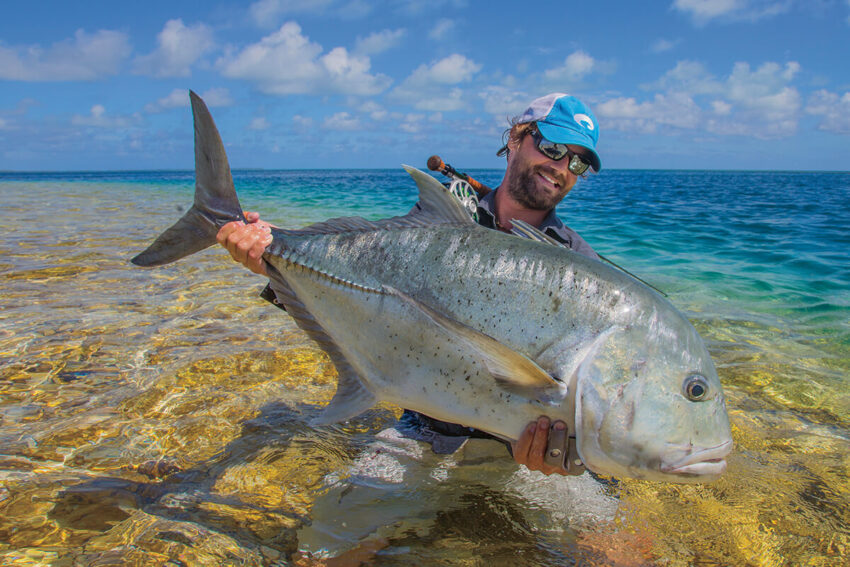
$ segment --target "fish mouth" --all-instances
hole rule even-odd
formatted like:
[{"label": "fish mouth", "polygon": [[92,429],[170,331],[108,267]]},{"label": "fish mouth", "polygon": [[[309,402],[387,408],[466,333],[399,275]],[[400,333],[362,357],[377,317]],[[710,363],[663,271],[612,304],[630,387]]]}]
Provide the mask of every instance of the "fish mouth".
[{"label": "fish mouth", "polygon": [[715,446],[695,451],[690,446],[687,450],[688,454],[672,463],[662,463],[660,470],[664,473],[685,476],[718,476],[723,474],[727,467],[725,458],[731,451],[734,443],[730,440]]}]

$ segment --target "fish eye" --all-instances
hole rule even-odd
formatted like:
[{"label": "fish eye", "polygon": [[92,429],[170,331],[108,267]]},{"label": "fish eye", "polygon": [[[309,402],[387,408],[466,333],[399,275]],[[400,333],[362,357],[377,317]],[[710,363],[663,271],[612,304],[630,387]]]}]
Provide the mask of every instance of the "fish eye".
[{"label": "fish eye", "polygon": [[707,397],[709,390],[709,386],[705,377],[699,374],[694,373],[687,376],[684,381],[683,386],[683,393],[690,401],[702,401]]}]

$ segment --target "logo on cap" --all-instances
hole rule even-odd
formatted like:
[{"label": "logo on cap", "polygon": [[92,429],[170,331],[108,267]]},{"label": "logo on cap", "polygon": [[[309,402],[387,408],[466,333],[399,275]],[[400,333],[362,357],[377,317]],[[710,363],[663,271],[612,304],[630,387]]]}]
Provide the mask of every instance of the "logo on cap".
[{"label": "logo on cap", "polygon": [[574,114],[574,119],[578,124],[583,126],[587,128],[588,130],[593,131],[595,127],[593,122],[591,118],[587,115],[582,113]]}]

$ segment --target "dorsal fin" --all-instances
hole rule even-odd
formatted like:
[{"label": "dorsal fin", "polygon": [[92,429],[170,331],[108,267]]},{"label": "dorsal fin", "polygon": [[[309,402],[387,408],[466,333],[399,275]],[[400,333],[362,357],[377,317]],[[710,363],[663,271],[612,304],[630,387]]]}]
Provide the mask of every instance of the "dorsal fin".
[{"label": "dorsal fin", "polygon": [[274,232],[283,235],[332,234],[347,232],[371,231],[398,228],[411,228],[428,227],[442,224],[469,225],[478,226],[470,214],[464,207],[441,183],[431,176],[415,168],[404,165],[405,169],[417,184],[419,191],[419,202],[407,215],[371,221],[358,217],[345,217],[331,219],[298,229],[275,229]]},{"label": "dorsal fin", "polygon": [[438,224],[445,223],[476,224],[470,214],[456,198],[438,181],[430,175],[410,166],[403,165],[404,169],[408,172],[417,184],[419,191],[419,203],[421,210],[411,213],[411,215],[426,215],[433,218],[434,222]]}]

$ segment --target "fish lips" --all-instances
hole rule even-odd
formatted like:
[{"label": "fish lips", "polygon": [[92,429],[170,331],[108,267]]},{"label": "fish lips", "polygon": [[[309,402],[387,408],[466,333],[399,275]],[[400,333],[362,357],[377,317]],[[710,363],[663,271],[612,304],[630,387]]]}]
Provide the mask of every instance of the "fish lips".
[{"label": "fish lips", "polygon": [[663,462],[660,468],[662,473],[684,476],[697,477],[713,477],[722,475],[728,467],[725,458],[732,450],[733,446],[732,439],[713,447],[690,452],[685,456],[671,463]]}]

